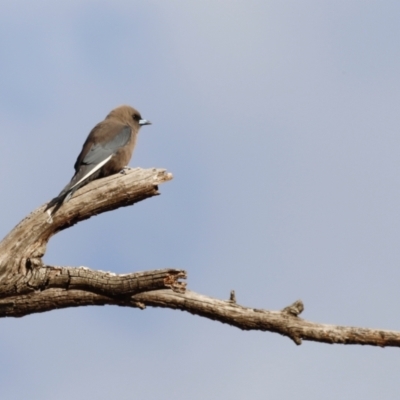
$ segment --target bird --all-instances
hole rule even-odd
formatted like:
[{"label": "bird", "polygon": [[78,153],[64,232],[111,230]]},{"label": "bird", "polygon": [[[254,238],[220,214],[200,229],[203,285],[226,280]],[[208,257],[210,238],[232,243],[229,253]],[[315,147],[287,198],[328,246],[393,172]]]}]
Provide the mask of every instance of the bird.
[{"label": "bird", "polygon": [[[69,201],[74,192],[93,180],[121,172],[128,164],[131,158],[136,143],[139,130],[142,126],[151,124],[151,122],[142,118],[139,112],[131,106],[123,105],[114,109],[107,115],[105,119],[96,125],[90,132],[74,165],[75,173],[70,181],[59,194],[48,203],[45,209],[48,212],[50,220],[52,215],[60,208],[62,204]],[[54,207],[52,211],[49,210]]]}]

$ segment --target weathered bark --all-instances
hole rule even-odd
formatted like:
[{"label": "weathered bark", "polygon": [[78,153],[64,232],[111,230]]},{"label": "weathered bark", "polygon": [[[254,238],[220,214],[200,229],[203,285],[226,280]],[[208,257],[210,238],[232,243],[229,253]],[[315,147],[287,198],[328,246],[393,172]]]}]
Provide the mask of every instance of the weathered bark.
[{"label": "weathered bark", "polygon": [[230,300],[223,301],[185,290],[185,284],[181,279],[187,278],[184,270],[167,269],[118,275],[109,272],[97,271],[83,267],[75,268],[43,265],[42,258],[45,252],[47,243],[52,235],[94,215],[132,204],[158,194],[158,185],[172,179],[172,175],[163,170],[157,169],[146,170],[135,169],[129,171],[124,175],[116,175],[92,182],[77,192],[69,202],[61,207],[50,222],[43,206],[33,212],[16,226],[0,244],[0,317],[15,317],[62,308],[90,305],[114,305],[139,308],[143,309],[147,306],[177,309],[234,326],[244,330],[257,330],[275,332],[290,338],[297,344],[301,344],[302,340],[330,343],[353,344],[400,347],[400,332],[320,324],[307,321],[297,317],[304,309],[302,302],[298,301],[280,311],[272,311],[243,307],[236,303],[235,292],[231,292]]},{"label": "weathered bark", "polygon": [[49,215],[44,212],[45,204],[34,211],[17,225],[0,243],[0,285],[5,277],[9,278],[14,275],[24,274],[33,265],[41,266],[47,243],[54,234],[92,216],[121,207],[131,205],[145,199],[159,194],[157,185],[172,179],[172,175],[164,170],[156,169],[143,170],[138,168],[128,170],[124,174],[118,174],[92,182],[76,192],[69,202],[63,205],[53,216],[53,220],[49,222]]},{"label": "weathered bark", "polygon": [[177,292],[184,292],[186,285],[178,280],[186,277],[185,271],[169,269],[150,271],[119,275],[108,272],[90,270],[85,267],[74,268],[70,267],[56,267],[44,266],[33,270],[28,273],[26,286],[23,290],[0,299],[0,318],[9,316],[18,317],[34,313],[49,311],[54,309],[90,305],[122,305],[144,308],[144,304],[132,299],[134,294],[168,288]]}]

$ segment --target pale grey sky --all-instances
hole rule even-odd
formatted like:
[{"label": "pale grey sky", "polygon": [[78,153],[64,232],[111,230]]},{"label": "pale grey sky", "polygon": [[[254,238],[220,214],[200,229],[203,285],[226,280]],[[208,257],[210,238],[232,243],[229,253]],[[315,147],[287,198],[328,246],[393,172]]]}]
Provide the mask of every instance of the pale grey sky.
[{"label": "pale grey sky", "polygon": [[[174,174],[174,180],[160,187],[162,195],[137,205],[93,218],[57,235],[50,243],[45,259],[49,264],[73,265],[120,272],[171,267],[187,269],[189,289],[224,299],[235,288],[240,304],[277,310],[300,298],[305,302],[304,318],[317,322],[399,330],[400,232],[400,112],[400,3],[395,1],[152,1],[4,1],[0,9],[0,174],[1,188],[0,233],[3,237],[25,215],[57,194],[72,176],[75,159],[89,130],[115,106],[126,103],[135,107],[154,124],[142,129],[131,166],[166,168]],[[297,348],[290,340],[271,333],[247,332],[180,312],[150,309],[143,311],[109,307],[64,310],[0,321],[0,398],[9,399],[212,399],[394,399],[399,397],[398,371],[400,364],[398,350],[307,343]]]}]

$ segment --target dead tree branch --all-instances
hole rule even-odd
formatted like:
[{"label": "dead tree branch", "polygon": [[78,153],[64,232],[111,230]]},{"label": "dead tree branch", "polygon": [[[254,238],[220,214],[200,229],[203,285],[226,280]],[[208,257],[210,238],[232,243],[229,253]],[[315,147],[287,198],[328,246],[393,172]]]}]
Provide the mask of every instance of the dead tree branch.
[{"label": "dead tree branch", "polygon": [[244,330],[257,330],[274,332],[290,338],[298,345],[304,340],[331,343],[400,347],[400,332],[319,324],[304,320],[298,317],[304,308],[303,303],[298,301],[280,311],[273,311],[244,307],[237,304],[235,292],[231,291],[229,300],[220,300],[185,290],[185,283],[180,280],[187,278],[184,270],[165,269],[119,275],[108,272],[98,271],[83,267],[76,268],[44,265],[42,260],[48,241],[54,234],[94,215],[133,204],[159,194],[157,185],[172,179],[172,175],[161,169],[129,170],[125,175],[115,175],[92,182],[78,191],[68,203],[62,206],[49,222],[44,205],[33,212],[16,226],[0,243],[0,317],[21,317],[25,315],[62,308],[92,305],[114,305],[144,309],[146,306],[176,309],[231,325]]}]

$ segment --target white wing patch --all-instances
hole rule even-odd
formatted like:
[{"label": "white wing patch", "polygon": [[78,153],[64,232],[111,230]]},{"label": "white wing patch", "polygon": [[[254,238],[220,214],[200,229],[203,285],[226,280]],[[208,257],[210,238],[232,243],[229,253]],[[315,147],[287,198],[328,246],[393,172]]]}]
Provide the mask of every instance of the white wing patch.
[{"label": "white wing patch", "polygon": [[76,183],[68,190],[70,190],[72,189],[83,181],[98,170],[110,160],[113,155],[111,155],[98,164],[90,171],[84,176]]}]

